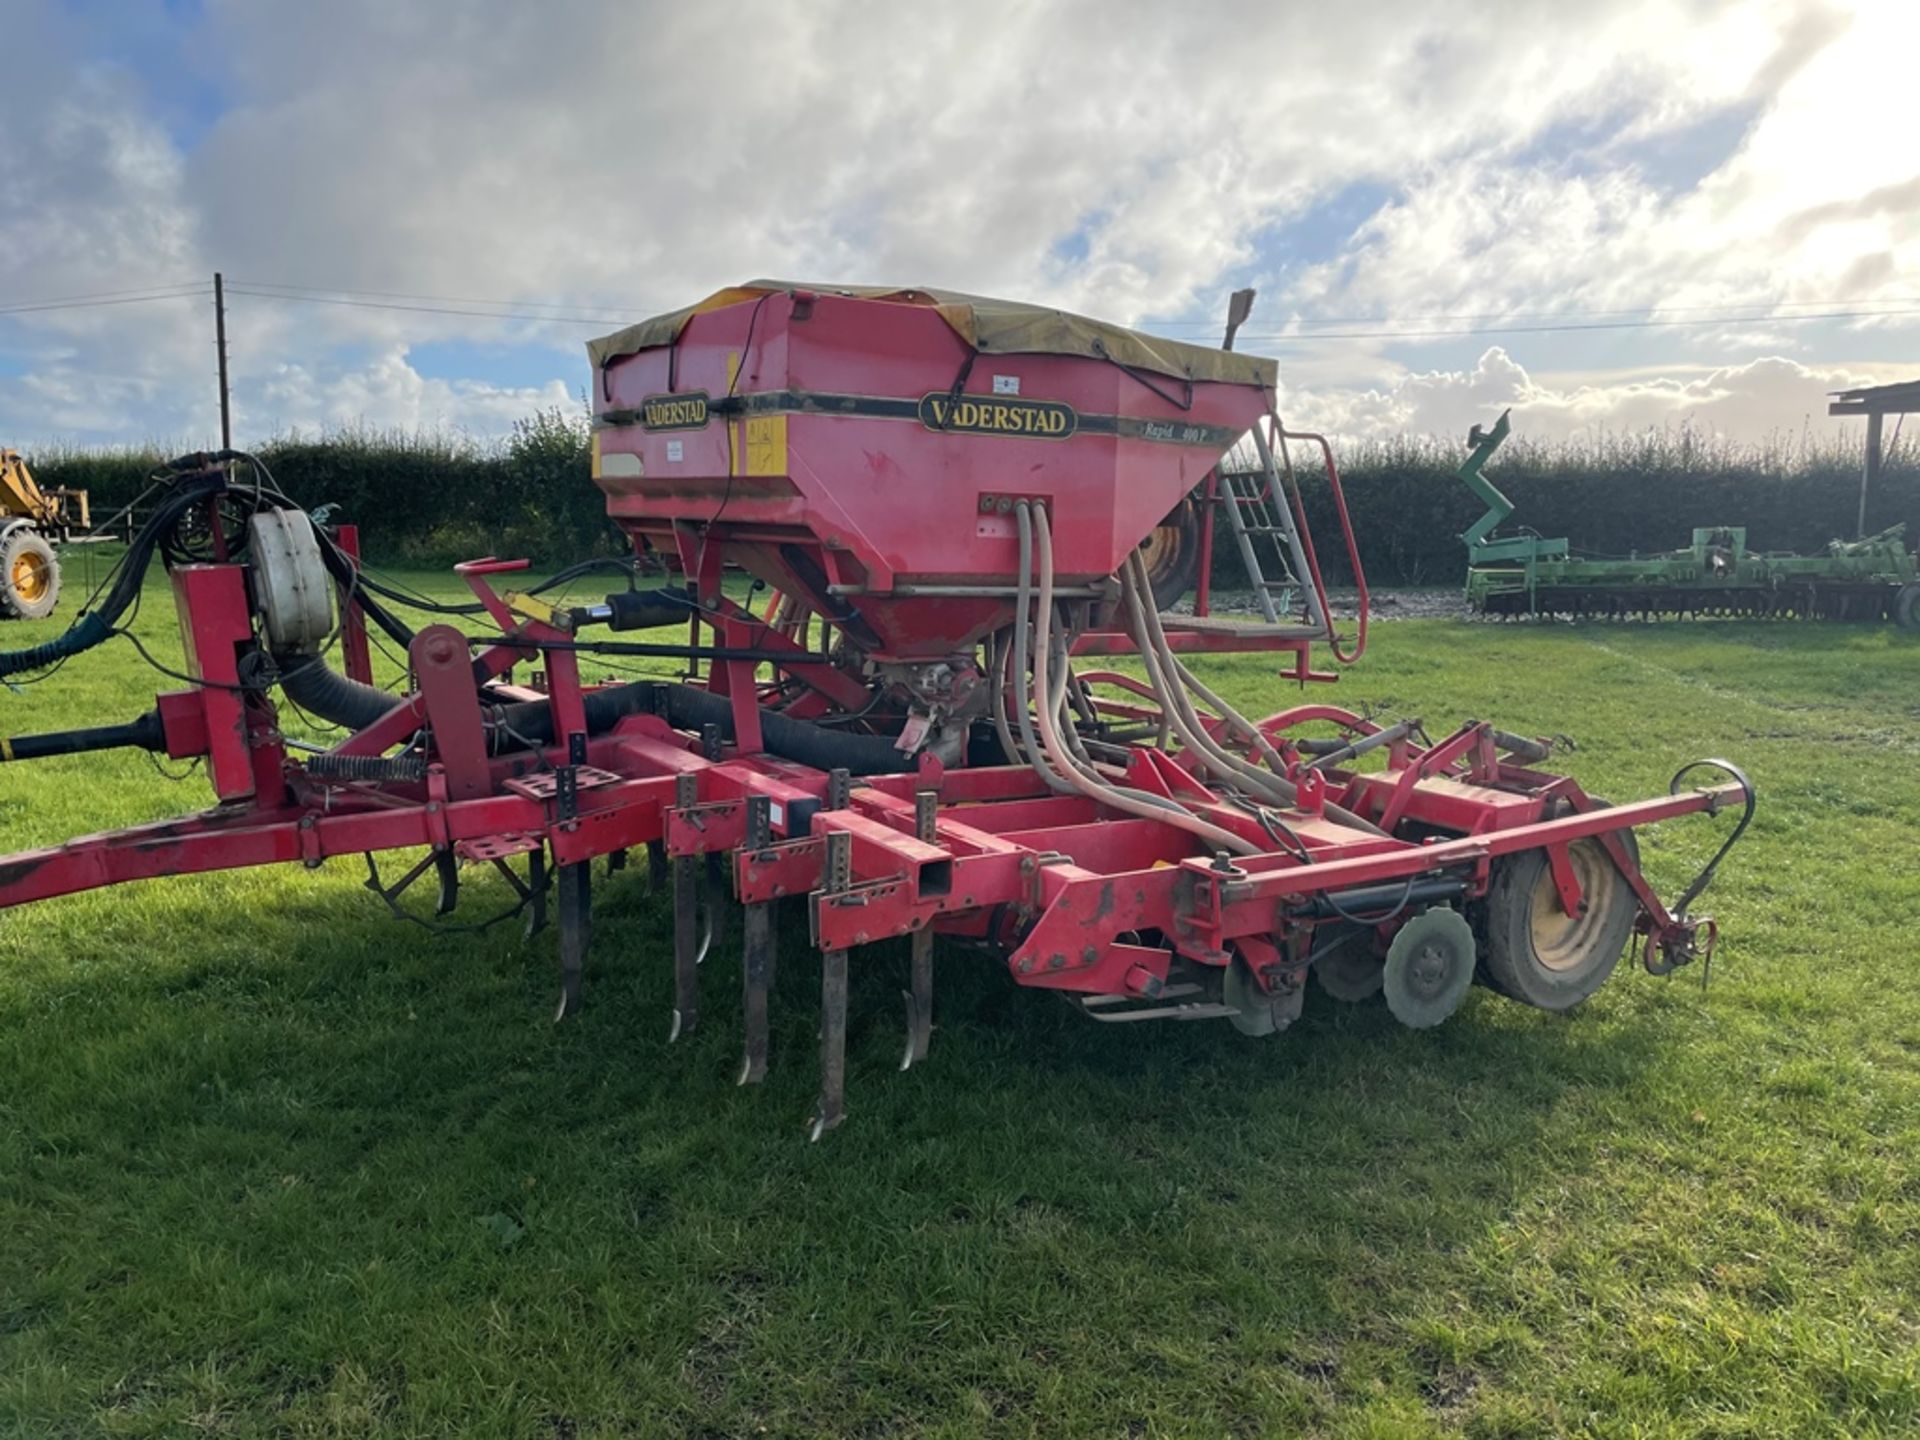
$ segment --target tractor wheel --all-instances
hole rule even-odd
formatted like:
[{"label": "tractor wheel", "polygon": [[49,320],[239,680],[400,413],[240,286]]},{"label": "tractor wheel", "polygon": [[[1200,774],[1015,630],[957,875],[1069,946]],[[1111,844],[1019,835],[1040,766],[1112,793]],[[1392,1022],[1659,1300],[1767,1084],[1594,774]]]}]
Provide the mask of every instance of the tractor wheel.
[{"label": "tractor wheel", "polygon": [[[1587,907],[1578,917],[1564,914],[1546,850],[1530,850],[1507,857],[1498,864],[1486,903],[1486,970],[1493,987],[1510,998],[1549,1011],[1566,1011],[1589,997],[1610,976],[1631,934],[1638,909],[1637,898],[1599,840],[1590,838],[1573,842],[1568,852]],[[1629,854],[1637,863],[1638,847],[1630,830],[1620,832]]]},{"label": "tractor wheel", "polygon": [[29,620],[41,619],[51,614],[57,601],[60,583],[60,567],[52,547],[43,536],[29,528],[19,527],[0,538],[0,615]]},{"label": "tractor wheel", "polygon": [[1163,612],[1188,594],[1197,582],[1201,543],[1201,501],[1189,493],[1143,540],[1139,548],[1145,564],[1155,605]]},{"label": "tractor wheel", "polygon": [[1920,583],[1909,583],[1898,591],[1893,603],[1893,615],[1901,627],[1908,629],[1920,629]]}]

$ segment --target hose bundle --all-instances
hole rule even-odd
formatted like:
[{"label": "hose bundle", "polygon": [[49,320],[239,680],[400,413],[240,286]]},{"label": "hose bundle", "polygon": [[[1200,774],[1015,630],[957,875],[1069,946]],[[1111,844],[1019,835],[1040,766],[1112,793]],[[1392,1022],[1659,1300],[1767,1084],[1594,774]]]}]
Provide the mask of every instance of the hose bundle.
[{"label": "hose bundle", "polygon": [[[713,724],[729,739],[734,729],[730,699],[687,685],[655,681],[640,681],[590,691],[583,697],[587,734],[604,734],[628,714],[657,713],[678,729],[697,730]],[[821,769],[844,768],[857,775],[896,773],[911,768],[912,760],[886,737],[848,734],[761,709],[762,740],[770,753]],[[304,711],[355,731],[367,728],[407,699],[346,677],[311,658],[286,670],[281,677],[282,692]],[[491,752],[498,754],[550,745],[556,738],[550,704],[539,701],[482,704]]]},{"label": "hose bundle", "polygon": [[[1065,710],[1069,701],[1086,706],[1069,666],[1064,635],[1055,629],[1052,537],[1046,507],[1022,502],[1014,507],[1020,543],[1020,570],[1011,643],[997,641],[991,655],[994,728],[1010,761],[1030,764],[1055,793],[1077,793],[1122,812],[1175,825],[1217,849],[1244,855],[1263,853],[1263,847],[1165,797],[1116,783],[1094,764]],[[1272,831],[1263,807],[1295,805],[1299,794],[1273,744],[1254,724],[1188,670],[1171,648],[1140,556],[1132,554],[1121,568],[1123,613],[1159,704],[1159,743],[1176,736],[1192,761]],[[1204,705],[1264,763],[1258,765],[1220,743],[1200,715],[1195,700]],[[1335,822],[1378,836],[1385,832],[1352,812],[1329,804],[1324,813]]]},{"label": "hose bundle", "polygon": [[[217,506],[230,495],[254,507],[301,508],[276,488],[263,462],[243,451],[223,450],[179,457],[161,469],[169,490],[137,532],[103,588],[62,635],[34,647],[0,652],[0,677],[37,670],[97,647],[118,632],[119,622],[137,602],[148,569],[157,554],[169,565],[208,558],[186,537],[187,522],[202,506]],[[402,646],[411,642],[413,631],[364,590],[357,564],[322,530],[315,528],[328,574],[355,599],[369,619]],[[254,483],[235,488],[227,466],[239,462],[251,467]]]},{"label": "hose bundle", "polygon": [[225,472],[213,471],[186,477],[159,505],[135,537],[110,578],[97,607],[84,611],[61,635],[35,646],[0,652],[0,677],[37,670],[92,649],[112,637],[116,624],[137,601],[151,557],[174,532],[182,519],[196,506],[214,500],[227,489]]}]

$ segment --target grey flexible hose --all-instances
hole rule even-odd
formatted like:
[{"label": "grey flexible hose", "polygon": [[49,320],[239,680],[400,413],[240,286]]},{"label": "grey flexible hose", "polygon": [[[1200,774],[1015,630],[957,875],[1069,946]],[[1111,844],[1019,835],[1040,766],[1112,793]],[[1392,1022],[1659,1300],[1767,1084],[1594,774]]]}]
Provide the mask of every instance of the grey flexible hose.
[{"label": "grey flexible hose", "polygon": [[1297,793],[1293,786],[1221,748],[1208,734],[1193,709],[1150,598],[1150,588],[1142,591],[1137,555],[1130,556],[1123,571],[1123,589],[1136,641],[1174,730],[1199,761],[1224,778],[1234,780],[1273,805],[1292,805]]},{"label": "grey flexible hose", "polygon": [[[1075,771],[1106,794],[1121,795],[1164,812],[1197,819],[1189,808],[1173,798],[1111,781],[1100,772],[1066,713],[1066,704],[1072,681],[1064,633],[1053,628],[1052,588],[1050,582],[1036,602],[1045,604],[1048,621],[1048,652],[1049,669],[1046,676],[1047,710],[1054,718],[1054,729]],[[1050,526],[1044,531],[1049,569],[1051,558],[1051,535]],[[1041,523],[1045,523],[1044,508],[1033,507]]]},{"label": "grey flexible hose", "polygon": [[[1013,666],[1014,684],[1025,688],[1030,666],[1028,649],[1032,607],[1032,580],[1034,541],[1034,527],[1028,504],[1021,502],[1014,506],[1018,532],[1020,565],[1016,596]],[[1079,789],[1051,768],[1035,733],[1029,705],[1024,700],[1017,702],[1017,719],[1020,736],[1034,769],[1055,793],[1073,793]]]},{"label": "grey flexible hose", "polygon": [[997,631],[989,640],[989,664],[991,717],[1002,752],[1010,765],[1020,765],[1029,763],[1019,750],[1011,731],[1006,713],[1007,668],[1011,653],[1011,641]]},{"label": "grey flexible hose", "polygon": [[1034,690],[1043,700],[1038,708],[1039,736],[1050,760],[1055,764],[1066,781],[1088,797],[1134,816],[1161,820],[1196,836],[1212,847],[1243,855],[1261,854],[1260,847],[1234,833],[1182,810],[1167,810],[1079,771],[1066,755],[1055,732],[1050,707],[1044,703],[1048,688],[1047,660],[1050,648],[1050,617],[1053,586],[1052,540],[1044,509],[1035,510],[1030,525],[1037,530],[1039,570],[1039,608],[1035,619],[1034,652]]},{"label": "grey flexible hose", "polygon": [[[1144,567],[1137,553],[1131,556],[1122,579],[1129,605],[1148,630],[1152,652],[1168,675],[1172,717],[1184,740],[1195,745],[1201,755],[1221,759],[1252,788],[1286,807],[1297,803],[1298,789],[1290,782],[1225,750],[1207,734],[1193,709],[1187,693],[1191,688],[1232,727],[1265,743],[1254,724],[1188,672],[1171,649],[1145,581]],[[1341,806],[1329,804],[1324,807],[1326,817],[1342,825],[1378,837],[1386,837],[1386,831]]]}]

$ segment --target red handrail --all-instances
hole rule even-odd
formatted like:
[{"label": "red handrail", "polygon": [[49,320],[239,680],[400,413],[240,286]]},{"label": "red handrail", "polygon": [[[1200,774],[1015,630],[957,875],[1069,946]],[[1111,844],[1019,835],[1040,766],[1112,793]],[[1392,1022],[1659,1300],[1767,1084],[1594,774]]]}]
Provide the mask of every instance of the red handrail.
[{"label": "red handrail", "polygon": [[1364,653],[1368,637],[1369,592],[1339,474],[1329,443],[1323,435],[1313,432],[1289,432],[1275,411],[1272,415],[1278,441],[1293,439],[1314,442],[1320,447],[1336,510],[1341,525],[1357,591],[1357,637],[1351,654],[1344,652],[1334,631],[1328,602],[1297,478],[1288,460],[1286,467],[1298,529],[1309,572],[1327,629],[1329,647],[1336,661],[1344,665],[1354,664]]}]

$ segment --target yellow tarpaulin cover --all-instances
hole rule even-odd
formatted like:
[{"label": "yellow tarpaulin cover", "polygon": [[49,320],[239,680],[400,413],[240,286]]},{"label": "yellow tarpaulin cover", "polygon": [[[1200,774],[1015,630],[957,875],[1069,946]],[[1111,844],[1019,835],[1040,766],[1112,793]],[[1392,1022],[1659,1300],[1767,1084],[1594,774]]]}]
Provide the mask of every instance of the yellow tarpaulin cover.
[{"label": "yellow tarpaulin cover", "polygon": [[986,353],[1043,353],[1111,359],[1126,366],[1178,379],[1258,385],[1271,392],[1277,385],[1278,365],[1274,360],[1170,340],[1054,309],[948,291],[878,286],[805,285],[769,280],[758,280],[721,290],[694,305],[649,319],[587,343],[591,361],[597,368],[624,356],[673,343],[693,316],[773,293],[800,290],[932,307],[971,347]]}]

